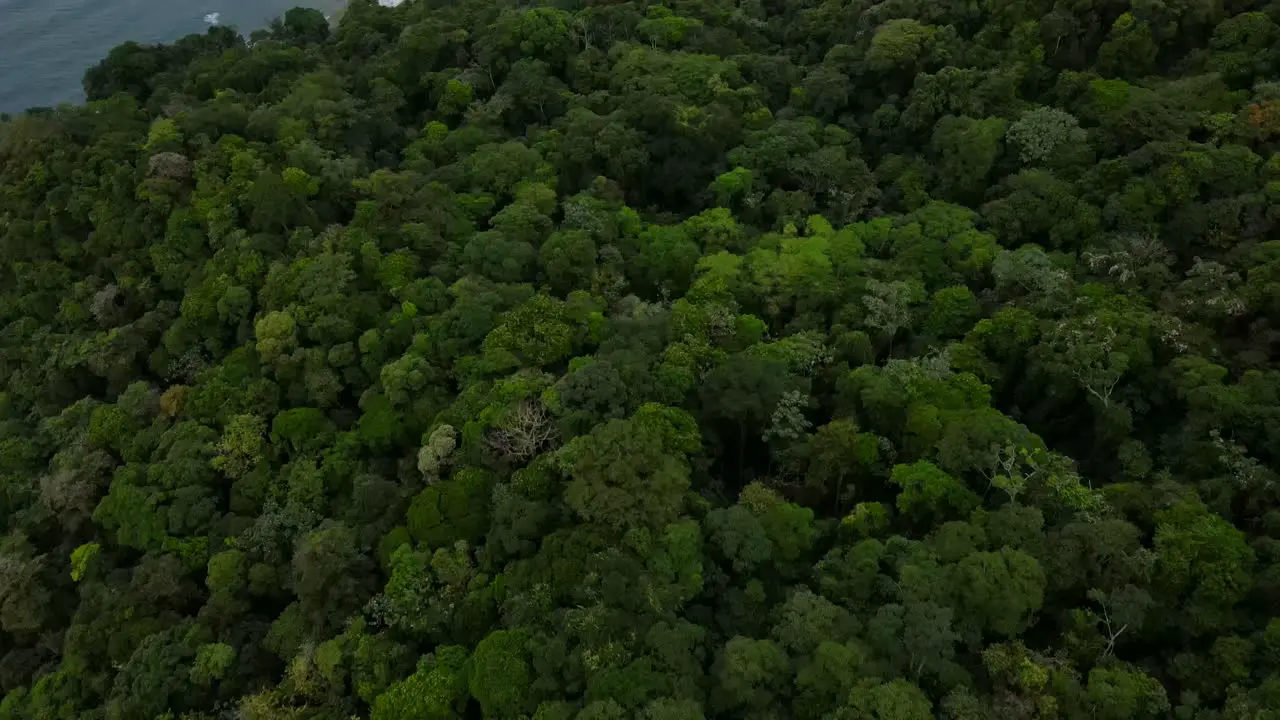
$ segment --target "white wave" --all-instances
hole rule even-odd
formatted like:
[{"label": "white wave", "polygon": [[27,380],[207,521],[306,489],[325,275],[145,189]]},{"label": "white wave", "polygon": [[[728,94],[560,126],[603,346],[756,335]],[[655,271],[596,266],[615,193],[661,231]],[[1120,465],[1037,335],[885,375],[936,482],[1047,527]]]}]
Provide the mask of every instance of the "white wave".
[{"label": "white wave", "polygon": [[218,25],[220,21],[220,12],[213,12],[205,15],[203,19],[204,22],[211,25]]},{"label": "white wave", "polygon": [[404,0],[378,0],[378,4],[385,7],[396,7],[404,2]]}]

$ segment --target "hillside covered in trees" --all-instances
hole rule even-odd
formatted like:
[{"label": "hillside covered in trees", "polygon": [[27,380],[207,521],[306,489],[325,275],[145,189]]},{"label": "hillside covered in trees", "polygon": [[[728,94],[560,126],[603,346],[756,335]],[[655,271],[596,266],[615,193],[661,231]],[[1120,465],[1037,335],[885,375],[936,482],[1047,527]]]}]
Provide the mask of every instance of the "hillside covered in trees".
[{"label": "hillside covered in trees", "polygon": [[1280,5],[1236,0],[699,0],[526,4],[497,0],[413,0],[393,9],[355,0],[334,28],[317,11],[299,10],[246,39],[223,27],[164,46],[122,45],[86,74],[87,105],[30,111],[0,125],[0,720],[930,720],[1276,720],[1280,712]]}]

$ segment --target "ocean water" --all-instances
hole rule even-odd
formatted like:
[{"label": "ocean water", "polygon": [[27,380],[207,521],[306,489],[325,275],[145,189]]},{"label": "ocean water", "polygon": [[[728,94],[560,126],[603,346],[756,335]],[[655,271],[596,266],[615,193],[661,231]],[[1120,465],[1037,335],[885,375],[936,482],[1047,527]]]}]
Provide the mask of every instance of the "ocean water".
[{"label": "ocean water", "polygon": [[147,43],[172,41],[187,34],[204,32],[213,22],[230,25],[247,34],[298,5],[315,7],[329,14],[341,6],[343,0],[0,0],[0,112],[17,112],[33,106],[50,106],[65,102],[83,102],[81,80],[85,70],[100,61],[112,47],[129,40]]}]

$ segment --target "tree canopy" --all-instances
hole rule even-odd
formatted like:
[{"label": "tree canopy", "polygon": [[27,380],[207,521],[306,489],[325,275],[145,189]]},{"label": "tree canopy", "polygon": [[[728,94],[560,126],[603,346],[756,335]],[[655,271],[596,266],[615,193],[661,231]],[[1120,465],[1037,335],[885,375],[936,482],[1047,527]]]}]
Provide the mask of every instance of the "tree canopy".
[{"label": "tree canopy", "polygon": [[245,37],[223,26],[164,45],[124,44],[84,75],[87,102],[0,120],[0,720],[739,720],[1147,720],[1254,720],[1280,714],[1280,4],[706,0],[409,0],[396,7],[352,0],[337,23],[302,8]]}]

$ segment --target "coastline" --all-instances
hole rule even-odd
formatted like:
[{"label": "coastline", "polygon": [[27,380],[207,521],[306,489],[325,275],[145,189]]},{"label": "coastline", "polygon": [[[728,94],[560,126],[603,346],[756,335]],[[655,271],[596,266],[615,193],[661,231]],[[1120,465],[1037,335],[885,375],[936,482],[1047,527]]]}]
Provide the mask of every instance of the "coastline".
[{"label": "coastline", "polygon": [[83,103],[85,99],[80,83],[85,72],[106,57],[112,48],[131,40],[142,44],[171,43],[191,33],[204,33],[214,24],[232,27],[246,37],[296,6],[314,7],[327,15],[332,26],[339,22],[347,4],[342,0],[208,0],[197,3],[169,2],[162,0],[116,0],[108,5],[87,0],[55,0],[45,3],[0,0],[0,66],[0,112],[18,114],[32,108],[55,107],[63,103]]}]

